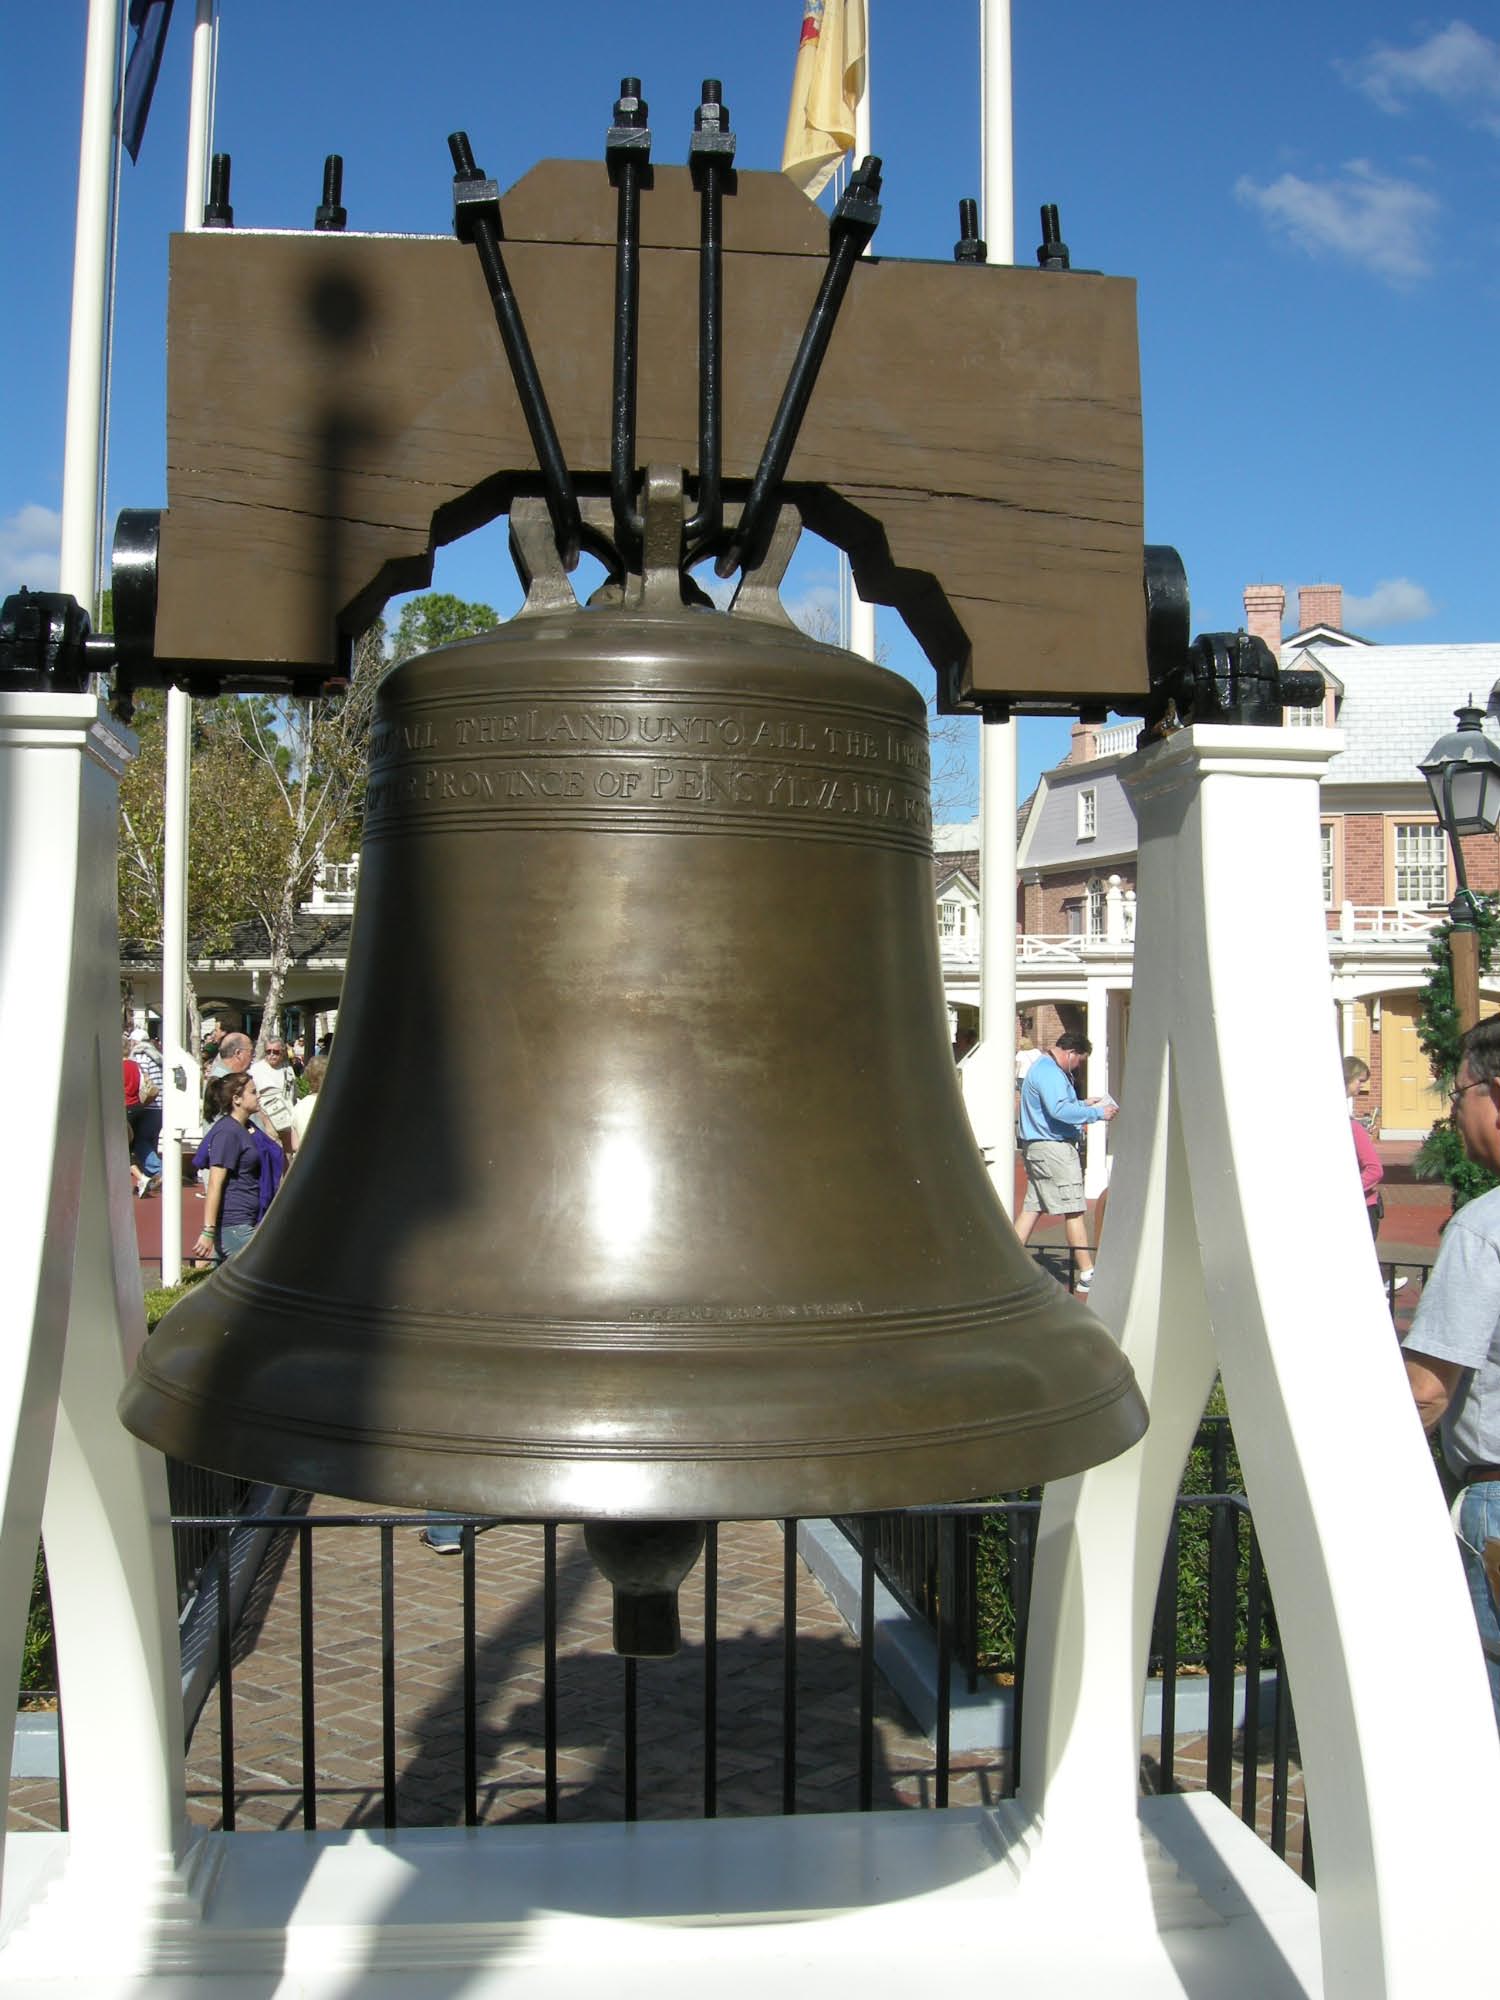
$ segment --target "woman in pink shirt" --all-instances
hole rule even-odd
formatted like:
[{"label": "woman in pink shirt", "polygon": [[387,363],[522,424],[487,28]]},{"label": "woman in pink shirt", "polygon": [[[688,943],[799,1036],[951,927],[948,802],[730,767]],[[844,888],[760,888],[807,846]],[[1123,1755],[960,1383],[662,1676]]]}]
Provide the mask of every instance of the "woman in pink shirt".
[{"label": "woman in pink shirt", "polygon": [[1384,1168],[1369,1132],[1354,1111],[1354,1102],[1360,1086],[1369,1080],[1370,1068],[1360,1057],[1350,1055],[1344,1058],[1343,1071],[1350,1111],[1352,1136],[1373,1237],[1378,1235],[1379,1224],[1383,1214],[1383,1199],[1379,1189],[1384,1177]]}]

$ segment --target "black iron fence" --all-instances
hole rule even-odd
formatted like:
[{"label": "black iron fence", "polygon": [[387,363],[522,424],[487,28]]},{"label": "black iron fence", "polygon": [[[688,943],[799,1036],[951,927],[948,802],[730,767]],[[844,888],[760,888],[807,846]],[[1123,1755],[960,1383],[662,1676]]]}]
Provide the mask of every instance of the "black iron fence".
[{"label": "black iron fence", "polygon": [[[1162,1572],[1162,1590],[1151,1648],[1151,1672],[1211,1667],[1230,1644],[1234,1659],[1243,1662],[1249,1649],[1247,1593],[1250,1567],[1260,1563],[1248,1514],[1235,1506],[1244,1497],[1228,1416],[1211,1414],[1200,1423]],[[949,1595],[956,1659],[974,1689],[982,1671],[1013,1675],[1024,1650],[1041,1488],[1006,1495],[962,1515]],[[883,1583],[911,1614],[936,1628],[942,1599],[940,1517],[927,1510],[911,1509],[837,1523],[857,1546],[872,1537],[876,1569]],[[1265,1609],[1271,1664],[1275,1651],[1274,1616],[1267,1602]]]},{"label": "black iron fence", "polygon": [[203,1517],[218,1518],[239,1513],[255,1488],[255,1482],[167,1459],[168,1494],[173,1518],[173,1540],[179,1611],[193,1595],[216,1546],[213,1530],[198,1524]]},{"label": "black iron fence", "polygon": [[[319,1826],[320,1751],[316,1664],[320,1645],[314,1551],[354,1532],[376,1534],[379,1548],[379,1824],[402,1824],[398,1756],[398,1690],[402,1667],[397,1645],[396,1534],[429,1524],[427,1515],[323,1514],[308,1516],[203,1516],[178,1523],[212,1538],[218,1574],[217,1728],[219,1824],[234,1831],[242,1779],[236,1747],[236,1659],[227,1588],[231,1535],[247,1525],[283,1530],[293,1571],[300,1635],[298,1677],[300,1783],[288,1790],[287,1824]],[[1248,1824],[1264,1821],[1269,1786],[1269,1839],[1276,1852],[1286,1855],[1294,1753],[1291,1706],[1257,1563],[1253,1596],[1255,1629],[1260,1635],[1246,1689],[1245,1725],[1236,1724],[1235,1614],[1221,1531],[1209,1658],[1208,1788],[1235,1807],[1235,1763],[1240,1765],[1238,1808]],[[599,1680],[599,1660],[559,1659],[558,1523],[540,1527],[541,1672],[538,1701],[541,1817],[557,1820],[561,1799],[559,1710],[571,1674],[591,1673],[590,1706],[618,1703],[605,1729],[624,1760],[619,1813],[627,1822],[664,1807],[642,1796],[642,1689],[658,1662],[607,1661],[607,1680]],[[931,1535],[935,1552],[936,1713],[930,1776],[919,1803],[947,1808],[958,1769],[951,1747],[956,1584],[971,1523],[997,1517],[1021,1529],[1021,1546],[1034,1529],[1037,1501],[910,1510],[899,1531]],[[721,1669],[719,1528],[711,1524],[703,1557],[703,1640],[688,1666],[676,1663],[679,1702],[669,1721],[674,1739],[698,1730],[699,1795],[685,1809],[712,1819],[722,1810],[721,1698],[728,1683],[741,1710],[746,1699],[738,1666]],[[757,1754],[780,1774],[760,1810],[799,1810],[799,1755],[805,1755],[810,1731],[800,1726],[799,1647],[815,1643],[797,1629],[797,1521],[784,1522],[778,1717],[756,1700]],[[470,1520],[463,1523],[458,1618],[450,1653],[460,1684],[463,1823],[480,1824],[481,1714],[491,1692],[481,1665],[476,1603],[476,1537],[501,1522]],[[903,1800],[877,1795],[876,1559],[874,1534],[862,1534],[853,1799],[861,1812]],[[1180,1790],[1173,1743],[1176,1656],[1170,1639],[1164,1643],[1163,1739],[1150,1779],[1153,1790]],[[1185,1496],[1182,1507],[1223,1511],[1226,1521],[1248,1520],[1241,1495]],[[996,1764],[996,1793],[1013,1794],[1019,1773],[1015,1753]],[[1025,1673],[1017,1666],[1011,1741],[1018,1742]],[[1268,1742],[1260,1721],[1268,1681],[1272,1724]],[[1311,1845],[1303,1830],[1302,1873],[1312,1880]],[[654,1747],[662,1737],[662,1710],[657,1703],[650,1728]],[[664,1810],[679,1817],[685,1807],[680,1787]],[[1017,1659],[1024,1663],[1024,1612]],[[743,1762],[742,1736],[733,1757]]]}]

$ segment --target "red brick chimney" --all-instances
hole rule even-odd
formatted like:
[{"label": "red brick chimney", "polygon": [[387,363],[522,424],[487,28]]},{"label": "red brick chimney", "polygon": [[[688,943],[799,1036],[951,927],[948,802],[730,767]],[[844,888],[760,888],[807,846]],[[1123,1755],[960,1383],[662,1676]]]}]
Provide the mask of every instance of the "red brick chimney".
[{"label": "red brick chimney", "polygon": [[1071,731],[1069,754],[1066,761],[1071,765],[1095,760],[1097,729],[1091,725],[1074,722]]},{"label": "red brick chimney", "polygon": [[1275,656],[1279,657],[1285,600],[1285,589],[1279,584],[1248,585],[1243,592],[1247,631],[1253,636],[1263,639]]},{"label": "red brick chimney", "polygon": [[1298,629],[1303,631],[1320,624],[1336,630],[1342,630],[1342,586],[1338,584],[1320,584],[1299,587]]}]

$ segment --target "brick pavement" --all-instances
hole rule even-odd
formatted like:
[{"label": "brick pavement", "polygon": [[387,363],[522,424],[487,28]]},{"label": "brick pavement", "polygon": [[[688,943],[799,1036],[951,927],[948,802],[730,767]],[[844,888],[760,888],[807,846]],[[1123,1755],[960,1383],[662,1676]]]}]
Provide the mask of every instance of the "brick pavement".
[{"label": "brick pavement", "polygon": [[[379,1530],[331,1528],[314,1532],[316,1813],[321,1828],[382,1824]],[[477,1800],[481,1821],[543,1818],[542,1529],[513,1525],[476,1540]],[[462,1560],[428,1551],[410,1527],[394,1530],[396,1822],[405,1826],[463,1822]],[[717,1808],[722,1817],[781,1811],[783,1537],[777,1523],[740,1523],[720,1529],[718,1647]],[[233,1673],[236,1824],[243,1830],[298,1828],[304,1823],[300,1729],[298,1562],[291,1537],[281,1537],[262,1569],[235,1640]],[[559,1533],[557,1702],[559,1818],[616,1821],[624,1816],[625,1665],[609,1649],[610,1597],[573,1528]],[[815,1578],[797,1563],[796,1802],[799,1812],[853,1810],[858,1804],[858,1655],[854,1641]],[[704,1810],[703,1572],[701,1562],[682,1591],[683,1652],[673,1661],[641,1663],[637,1670],[638,1811],[642,1818],[696,1817]],[[933,1751],[882,1679],[876,1676],[873,1803],[880,1809],[934,1805],[937,1776]],[[190,1817],[205,1827],[221,1826],[218,1692],[211,1694],[194,1732],[186,1768]],[[949,1793],[953,1804],[996,1803],[1007,1787],[1006,1758],[995,1753],[954,1759]],[[11,1786],[10,1826],[56,1825],[56,1786],[32,1780]],[[1178,1743],[1177,1782],[1187,1789],[1203,1785],[1202,1744]],[[1143,1790],[1157,1789],[1156,1744],[1143,1745]],[[1300,1849],[1300,1778],[1290,1816],[1289,1854]],[[348,1510],[331,1501],[314,1501],[311,1515]],[[1269,1784],[1263,1780],[1262,1831],[1269,1828]]]}]

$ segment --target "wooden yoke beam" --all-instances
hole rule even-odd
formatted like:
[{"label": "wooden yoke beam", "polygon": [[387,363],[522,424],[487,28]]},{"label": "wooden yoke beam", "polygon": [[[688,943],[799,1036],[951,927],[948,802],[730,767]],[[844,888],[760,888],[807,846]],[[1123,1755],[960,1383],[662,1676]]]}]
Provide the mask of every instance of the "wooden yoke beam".
[{"label": "wooden yoke beam", "polygon": [[[474,253],[453,239],[233,231],[184,234],[173,241],[168,346],[168,510],[162,522],[157,657],[338,668],[338,633],[357,633],[393,592],[429,582],[433,549],[504,511],[513,492],[535,484],[536,464]],[[862,595],[898,606],[953,694],[1013,696],[1032,708],[1145,690],[1142,463],[1134,284],[1122,278],[866,258],[857,270],[788,473],[788,489],[814,528],[848,547]],[[608,475],[615,202],[602,164],[543,162],[504,197],[505,254],[569,465],[584,490]],[[725,207],[723,476],[732,484],[752,477],[819,279],[828,241],[826,216],[777,174],[743,173]],[[696,467],[697,205],[686,169],[658,168],[643,209],[638,458]]]}]

